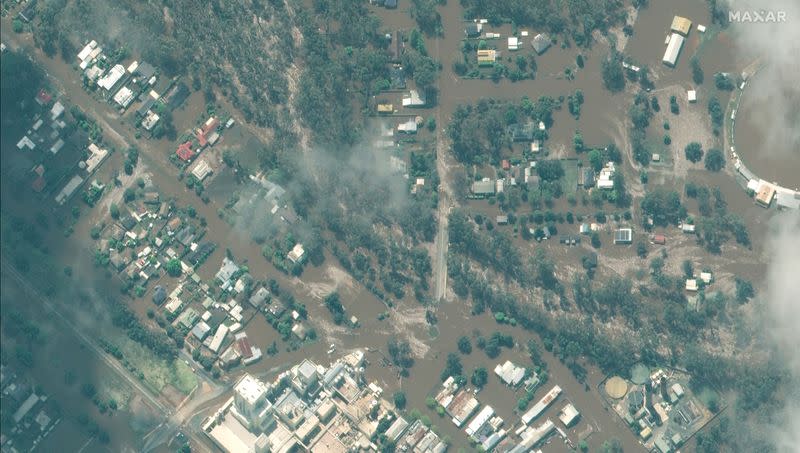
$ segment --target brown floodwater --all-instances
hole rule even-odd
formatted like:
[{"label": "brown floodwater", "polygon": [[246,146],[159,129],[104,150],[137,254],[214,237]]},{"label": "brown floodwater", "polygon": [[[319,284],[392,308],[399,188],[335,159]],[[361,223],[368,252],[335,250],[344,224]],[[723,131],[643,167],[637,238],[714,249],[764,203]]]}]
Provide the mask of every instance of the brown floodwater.
[{"label": "brown floodwater", "polygon": [[[409,407],[421,409],[457,447],[469,448],[465,434],[446,419],[425,408],[425,398],[436,390],[446,354],[455,350],[458,337],[478,329],[486,336],[497,330],[512,334],[519,346],[490,361],[479,349],[462,359],[467,374],[480,365],[491,371],[497,363],[509,359],[520,365],[531,365],[523,348],[528,339],[537,335],[518,328],[498,325],[490,315],[470,316],[469,301],[454,299],[437,308],[438,326],[432,331],[424,321],[424,312],[412,296],[397,302],[388,319],[379,322],[377,316],[388,309],[360,284],[342,284],[338,287],[348,313],[358,316],[362,327],[354,330],[333,329],[330,315],[310,290],[315,285],[335,285],[328,268],[336,262],[330,255],[322,268],[308,267],[300,281],[283,275],[262,257],[259,248],[246,235],[233,229],[217,216],[217,209],[226,203],[228,195],[222,191],[212,194],[212,202],[206,205],[176,177],[177,169],[167,160],[175,145],[172,141],[141,141],[142,157],[156,186],[181,206],[191,204],[208,223],[207,239],[221,244],[198,273],[205,279],[212,278],[227,248],[259,279],[275,278],[308,307],[311,324],[317,329],[320,339],[297,350],[287,352],[282,344],[276,357],[267,356],[245,370],[266,377],[307,357],[324,363],[349,350],[370,346],[368,376],[384,385],[388,392],[401,388],[408,394]],[[607,51],[601,44],[581,52],[586,60],[585,69],[577,71],[574,81],[563,78],[564,67],[573,66],[579,49],[554,46],[537,59],[537,79],[518,82],[458,79],[452,71],[451,62],[459,57],[464,24],[460,4],[454,0],[439,8],[446,34],[440,39],[426,39],[429,51],[442,62],[443,68],[439,84],[440,106],[422,112],[436,112],[440,126],[444,128],[457,105],[488,97],[517,101],[525,95],[534,100],[543,95],[556,97],[583,90],[585,100],[580,121],[575,121],[565,109],[556,114],[549,144],[552,149],[562,145],[571,152],[572,134],[578,127],[589,145],[621,140],[616,124],[626,110],[629,99],[625,94],[612,95],[602,87],[598,68]],[[696,23],[708,23],[707,7],[702,1],[680,0],[673,2],[654,2],[641,13],[625,52],[651,67],[658,77],[657,85],[691,83],[687,60],[701,44],[694,28],[675,70],[661,66],[663,39],[675,12],[691,18]],[[595,389],[602,377],[596,368],[589,367],[588,392],[552,354],[542,353],[549,366],[550,382],[536,393],[535,400],[556,383],[564,389],[564,396],[541,418],[554,417],[565,401],[572,401],[583,415],[579,424],[568,431],[570,439],[576,443],[591,424],[594,434],[587,439],[593,450],[609,437],[620,437],[627,451],[640,449],[638,441],[616,416],[609,412]],[[133,130],[128,119],[120,121],[106,104],[96,102],[79,87],[76,73],[64,62],[41,58],[47,70],[65,84],[71,103],[93,106],[132,143]],[[712,175],[707,182],[721,186],[732,212],[738,212],[747,222],[754,240],[759,241],[766,219],[727,175]],[[83,275],[92,272],[88,233],[93,221],[87,215],[76,227],[75,240],[53,240],[53,251],[83,269]],[[409,378],[399,378],[396,368],[383,364],[386,341],[394,334],[409,335],[420,354]],[[506,421],[507,428],[520,420],[514,409],[521,394],[504,387],[492,373],[486,388],[477,395],[482,404],[491,404]],[[730,46],[717,40],[704,44],[703,58],[708,90],[713,70],[731,70]],[[265,350],[279,335],[261,316],[256,316],[246,328],[254,344]],[[561,262],[578,263],[584,248],[565,249],[554,241],[539,245],[518,240],[526,254],[541,245]],[[194,125],[204,106],[201,93],[195,93],[174,118],[179,131]],[[388,29],[411,29],[415,24],[401,4],[401,10],[376,9]],[[604,245],[603,253],[613,258],[636,255],[631,248]],[[561,199],[553,211],[596,212],[592,206],[571,208]],[[148,296],[131,304],[142,318],[150,305]],[[749,272],[754,281],[761,281],[759,271],[732,264],[725,270]],[[120,152],[101,169],[107,174],[121,166]],[[567,451],[565,444],[556,439],[542,449],[546,451]],[[484,202],[473,204],[488,215],[498,212],[496,207]],[[112,439],[129,439],[123,424],[112,432]],[[88,363],[82,365],[101,376],[107,373],[100,364]],[[329,358],[326,352],[331,342],[338,350]],[[491,29],[507,36],[510,26]],[[107,284],[108,292],[114,292],[114,285]],[[759,247],[751,254],[758,257]],[[565,224],[560,228],[578,228]],[[707,257],[698,251],[701,260]]]}]

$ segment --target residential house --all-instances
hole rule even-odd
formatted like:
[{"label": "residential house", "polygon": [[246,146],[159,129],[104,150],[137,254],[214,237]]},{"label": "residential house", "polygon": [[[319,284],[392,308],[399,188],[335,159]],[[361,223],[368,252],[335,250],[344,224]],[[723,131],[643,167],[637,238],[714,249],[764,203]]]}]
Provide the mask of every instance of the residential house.
[{"label": "residential house", "polygon": [[615,231],[614,238],[614,244],[632,244],[632,228],[623,228]]},{"label": "residential house", "polygon": [[596,187],[599,189],[613,189],[614,185],[613,177],[615,172],[615,167],[613,162],[608,162],[605,167],[601,170],[596,182]]},{"label": "residential house", "polygon": [[295,263],[299,263],[304,259],[305,253],[302,244],[298,243],[293,247],[293,249],[288,253],[287,257],[291,262]]},{"label": "residential house", "polygon": [[507,131],[511,134],[512,141],[517,142],[530,142],[534,141],[536,127],[533,122],[527,122],[529,123],[521,124],[518,123],[508,126]]},{"label": "residential house", "polygon": [[579,174],[578,185],[587,189],[593,187],[595,183],[595,174],[592,168],[585,167],[580,170]]},{"label": "residential house", "polygon": [[775,196],[776,192],[775,187],[771,185],[766,183],[762,183],[760,188],[757,193],[755,199],[758,204],[763,207],[768,208],[771,204]]},{"label": "residential house", "polygon": [[426,104],[426,100],[423,92],[422,96],[417,90],[410,90],[409,94],[403,96],[402,103],[403,106],[412,108],[417,107],[424,107]]},{"label": "residential house", "polygon": [[549,48],[551,44],[551,40],[549,36],[545,33],[540,33],[535,36],[532,41],[532,45],[537,54],[541,55]]},{"label": "residential house", "polygon": [[465,28],[465,36],[468,38],[478,38],[481,34],[483,25],[481,23],[477,23],[473,22],[468,24]]},{"label": "residential house", "polygon": [[496,61],[498,55],[496,50],[492,49],[478,49],[477,52],[477,61],[479,66],[492,66]]},{"label": "residential house", "polygon": [[125,69],[122,65],[118,64],[113,67],[101,78],[97,82],[98,86],[104,89],[109,94],[122,78],[125,74]]},{"label": "residential house", "polygon": [[177,151],[176,149],[176,154],[181,161],[187,162],[191,160],[195,156],[195,152],[191,149],[192,145],[191,141],[188,141],[178,146]]},{"label": "residential house", "polygon": [[488,178],[484,178],[483,180],[473,182],[471,188],[472,193],[477,196],[483,196],[494,195],[495,191],[495,184],[492,180]]}]

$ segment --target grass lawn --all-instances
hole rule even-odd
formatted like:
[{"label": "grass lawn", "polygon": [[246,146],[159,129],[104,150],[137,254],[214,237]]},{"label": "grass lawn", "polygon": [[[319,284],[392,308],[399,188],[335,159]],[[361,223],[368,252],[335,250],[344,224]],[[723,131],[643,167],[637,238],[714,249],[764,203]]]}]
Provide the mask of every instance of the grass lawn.
[{"label": "grass lawn", "polygon": [[197,378],[188,366],[178,358],[171,363],[154,355],[150,350],[126,337],[115,339],[114,343],[118,345],[123,354],[123,360],[133,367],[144,376],[143,382],[154,391],[160,393],[166,385],[171,385],[184,394],[189,394],[197,384]]},{"label": "grass lawn", "polygon": [[566,159],[561,161],[564,170],[563,185],[562,187],[566,195],[575,195],[577,191],[579,168],[577,159]]}]

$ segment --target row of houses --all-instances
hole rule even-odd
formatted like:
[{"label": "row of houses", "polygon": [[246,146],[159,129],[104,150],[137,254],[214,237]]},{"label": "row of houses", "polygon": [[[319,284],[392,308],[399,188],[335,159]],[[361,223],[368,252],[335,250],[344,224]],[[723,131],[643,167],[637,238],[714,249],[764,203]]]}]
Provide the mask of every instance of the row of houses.
[{"label": "row of houses", "polygon": [[155,110],[157,103],[165,103],[166,99],[161,97],[172,85],[172,81],[167,79],[160,79],[158,70],[150,64],[144,61],[132,61],[124,65],[120,62],[112,62],[97,41],[91,40],[77,54],[78,67],[81,72],[85,85],[96,90],[113,105],[122,112],[126,111],[137,99],[140,104],[136,111],[137,124],[141,125],[146,131],[152,132],[162,118]]},{"label": "row of houses", "polygon": [[[37,94],[34,99],[41,109],[33,118],[31,126],[15,145],[23,155],[21,160],[27,160],[30,166],[30,189],[37,193],[55,193],[53,199],[57,205],[64,205],[102,164],[109,154],[108,150],[91,141],[84,131],[76,129],[67,114],[65,105],[59,100],[55,100],[43,87]],[[61,191],[55,192],[57,187],[61,187]]]},{"label": "row of houses", "polygon": [[[512,432],[505,429],[503,420],[490,405],[481,406],[480,402],[475,398],[474,393],[465,387],[462,380],[451,377],[445,380],[435,400],[451,418],[452,423],[460,428],[464,427],[464,432],[470,437],[471,441],[483,451],[508,452],[526,452],[542,444],[557,428],[550,419],[537,426],[532,425],[556,400],[561,393],[561,387],[555,386],[540,400],[522,415],[519,426]],[[510,361],[496,365],[494,372],[505,384],[513,388],[518,387],[524,380],[527,391],[532,392],[539,383],[537,375],[517,366]],[[571,403],[566,403],[556,415],[566,428],[573,426],[581,415]],[[565,439],[566,434],[558,428]]]},{"label": "row of houses", "polygon": [[[493,32],[488,32],[484,30],[484,26],[488,22],[484,19],[476,19],[466,25],[464,32],[466,39],[497,39],[501,38],[501,34]],[[549,35],[545,33],[539,33],[531,40],[531,44],[536,53],[540,55],[544,53],[551,45],[552,41]],[[528,30],[521,30],[519,36],[509,36],[507,39],[507,46],[509,51],[518,51],[522,47],[523,39],[529,36]],[[478,57],[479,66],[481,63],[481,50],[479,50]],[[496,51],[490,55],[497,56]],[[484,57],[489,54],[483,53]]]}]

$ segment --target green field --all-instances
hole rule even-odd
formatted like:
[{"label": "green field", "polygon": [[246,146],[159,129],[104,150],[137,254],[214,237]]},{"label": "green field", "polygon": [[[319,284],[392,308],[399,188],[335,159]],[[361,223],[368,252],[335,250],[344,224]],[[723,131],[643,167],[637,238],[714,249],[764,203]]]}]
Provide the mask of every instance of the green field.
[{"label": "green field", "polygon": [[565,159],[561,161],[564,170],[563,187],[564,193],[568,195],[577,193],[578,178],[579,172],[578,160],[574,159]]},{"label": "green field", "polygon": [[155,392],[160,393],[167,385],[171,385],[184,394],[189,394],[197,384],[197,378],[193,371],[181,360],[177,359],[170,363],[154,355],[150,350],[126,337],[114,338],[114,344],[118,345],[123,354],[123,363],[130,369],[135,368],[134,374],[141,374],[145,378],[141,381]]}]

